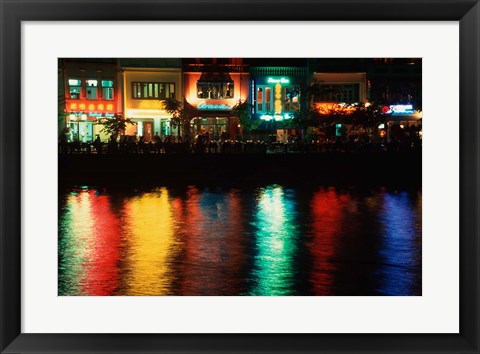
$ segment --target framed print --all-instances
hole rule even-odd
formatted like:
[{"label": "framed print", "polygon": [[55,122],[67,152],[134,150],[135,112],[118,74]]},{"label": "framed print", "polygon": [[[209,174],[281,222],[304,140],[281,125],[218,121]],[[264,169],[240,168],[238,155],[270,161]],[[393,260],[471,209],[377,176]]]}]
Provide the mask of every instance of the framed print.
[{"label": "framed print", "polygon": [[478,353],[478,170],[479,24],[480,6],[477,1],[303,1],[294,4],[283,1],[188,1],[177,3],[162,1],[19,2],[2,0],[1,70],[1,320],[1,353],[80,352],[333,352]]}]

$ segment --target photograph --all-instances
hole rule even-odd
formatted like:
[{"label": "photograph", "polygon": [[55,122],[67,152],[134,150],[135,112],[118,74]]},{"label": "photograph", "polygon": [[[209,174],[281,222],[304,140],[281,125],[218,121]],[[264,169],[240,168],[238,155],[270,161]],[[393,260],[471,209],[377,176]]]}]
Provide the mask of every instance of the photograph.
[{"label": "photograph", "polygon": [[422,296],[422,58],[392,57],[311,58],[299,57],[188,58],[152,57],[62,57],[58,59],[58,261],[57,296]]},{"label": "photograph", "polygon": [[294,3],[283,0],[213,0],[31,1],[0,0],[0,260],[0,354],[84,353],[297,354],[480,353],[479,311],[480,89],[480,0],[303,0]]}]

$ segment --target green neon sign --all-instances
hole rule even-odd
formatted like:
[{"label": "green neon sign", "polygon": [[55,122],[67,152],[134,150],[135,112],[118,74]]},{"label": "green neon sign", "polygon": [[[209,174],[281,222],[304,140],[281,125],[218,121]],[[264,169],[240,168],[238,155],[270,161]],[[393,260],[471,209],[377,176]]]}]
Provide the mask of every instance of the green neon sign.
[{"label": "green neon sign", "polygon": [[276,83],[287,84],[291,81],[290,80],[286,78],[282,78],[284,77],[278,79],[276,78],[269,77],[267,82],[270,83]]}]

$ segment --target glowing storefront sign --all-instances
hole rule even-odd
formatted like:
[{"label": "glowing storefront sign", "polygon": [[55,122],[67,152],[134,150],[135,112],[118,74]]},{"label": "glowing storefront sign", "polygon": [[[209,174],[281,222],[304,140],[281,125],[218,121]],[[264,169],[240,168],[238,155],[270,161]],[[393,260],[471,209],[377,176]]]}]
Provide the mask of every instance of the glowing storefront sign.
[{"label": "glowing storefront sign", "polygon": [[87,116],[89,118],[112,118],[116,115],[113,113],[91,112],[88,112],[88,114],[86,114],[82,112],[69,112],[68,115],[69,120],[76,120],[79,118],[82,120],[87,120]]},{"label": "glowing storefront sign", "polygon": [[282,110],[282,99],[281,101],[282,95],[282,88],[281,84],[277,83],[275,86],[275,102],[274,100],[275,112],[277,114],[281,114]]},{"label": "glowing storefront sign", "polygon": [[387,109],[382,109],[385,113],[398,114],[413,114],[414,112],[413,106],[410,104],[406,105],[390,105],[388,111],[385,110]]},{"label": "glowing storefront sign", "polygon": [[289,114],[280,114],[270,115],[266,114],[268,115],[261,115],[260,118],[262,120],[268,121],[272,120],[279,121],[290,119],[293,117]]},{"label": "glowing storefront sign", "polygon": [[197,105],[197,109],[202,110],[229,110],[233,109],[233,106],[225,103],[216,103],[202,102]]},{"label": "glowing storefront sign", "polygon": [[89,103],[87,107],[87,103],[83,103],[71,102],[73,103],[69,103],[69,110],[72,111],[85,111],[87,110],[91,112],[105,111],[113,111],[114,105],[111,103],[105,104],[107,103],[97,103],[99,104]]},{"label": "glowing storefront sign", "polygon": [[[255,85],[253,79],[251,82],[251,102],[254,103],[255,101]],[[255,112],[254,105],[252,105],[251,110],[251,111],[252,116]]]},{"label": "glowing storefront sign", "polygon": [[112,113],[106,113],[104,114],[100,112],[89,112],[88,115],[90,117],[102,118],[103,117],[110,118],[114,117],[114,114]]},{"label": "glowing storefront sign", "polygon": [[267,81],[269,83],[275,83],[286,84],[290,83],[290,80],[286,78],[282,78],[284,77],[278,79],[270,77],[269,77]]},{"label": "glowing storefront sign", "polygon": [[164,110],[160,110],[150,109],[152,110],[144,109],[127,109],[126,112],[126,117],[131,118],[138,118],[136,119],[145,118],[162,118],[167,119],[171,118],[171,115],[168,115]]}]

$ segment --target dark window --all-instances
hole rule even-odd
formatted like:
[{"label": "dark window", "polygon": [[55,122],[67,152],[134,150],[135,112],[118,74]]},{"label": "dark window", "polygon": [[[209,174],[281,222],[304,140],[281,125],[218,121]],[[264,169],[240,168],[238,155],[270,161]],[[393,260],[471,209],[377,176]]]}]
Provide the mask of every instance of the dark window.
[{"label": "dark window", "polygon": [[359,101],[359,84],[332,84],[330,85],[315,85],[314,90],[314,102],[345,102],[350,103]]}]

